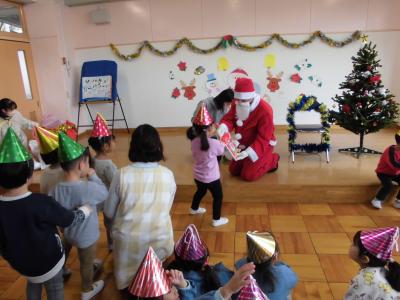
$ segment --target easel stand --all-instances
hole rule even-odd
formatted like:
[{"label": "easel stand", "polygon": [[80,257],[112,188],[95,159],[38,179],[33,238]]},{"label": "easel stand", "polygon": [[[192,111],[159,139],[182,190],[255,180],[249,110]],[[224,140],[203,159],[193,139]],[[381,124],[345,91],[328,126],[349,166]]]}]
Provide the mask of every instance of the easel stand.
[{"label": "easel stand", "polygon": [[[108,103],[113,105],[112,114],[112,119],[106,119],[106,121],[110,124],[112,133],[114,134],[114,126],[115,122],[124,121],[128,133],[131,133],[130,132],[124,112],[121,102],[119,97],[118,96],[116,100],[107,100],[85,101],[79,101],[78,114],[77,126],[78,132],[80,127],[93,127],[93,125],[95,121],[89,107],[89,105],[96,104],[103,104]],[[80,120],[81,106],[83,105],[87,106],[86,107],[92,123],[91,125],[84,125],[80,124]],[[115,119],[115,112],[116,102],[118,102],[120,107],[123,118]]]}]

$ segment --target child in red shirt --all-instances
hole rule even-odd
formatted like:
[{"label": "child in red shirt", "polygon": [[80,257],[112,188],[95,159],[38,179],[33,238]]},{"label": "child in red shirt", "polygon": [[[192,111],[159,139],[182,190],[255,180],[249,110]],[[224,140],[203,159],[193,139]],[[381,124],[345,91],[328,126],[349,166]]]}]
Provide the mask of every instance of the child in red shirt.
[{"label": "child in red shirt", "polygon": [[[381,187],[376,196],[371,202],[374,207],[380,209],[382,208],[382,203],[390,192],[393,186],[393,181],[398,183],[400,186],[400,130],[395,134],[395,138],[397,145],[392,145],[385,149],[381,157],[377,167],[375,171],[378,177],[381,182]],[[394,208],[400,208],[400,191],[399,191],[393,204]]]}]

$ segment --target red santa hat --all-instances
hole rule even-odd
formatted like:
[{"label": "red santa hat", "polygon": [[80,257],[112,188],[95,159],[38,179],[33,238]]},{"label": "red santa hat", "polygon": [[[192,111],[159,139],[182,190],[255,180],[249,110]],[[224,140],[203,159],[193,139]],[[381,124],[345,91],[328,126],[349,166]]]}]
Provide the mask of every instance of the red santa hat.
[{"label": "red santa hat", "polygon": [[399,227],[389,227],[387,228],[379,228],[367,231],[362,231],[360,235],[361,242],[367,251],[379,259],[386,261],[391,259],[393,250],[396,245],[397,248],[397,241],[399,237]]},{"label": "red santa hat", "polygon": [[204,257],[208,254],[207,248],[205,244],[201,239],[197,229],[194,224],[190,224],[186,229],[182,236],[175,245],[175,254],[182,259],[188,261],[195,261],[200,259]]},{"label": "red santa hat", "polygon": [[112,134],[107,125],[107,124],[106,120],[102,117],[100,113],[97,113],[96,119],[95,122],[91,135],[91,137],[98,137],[98,138],[102,137],[111,136]]},{"label": "red santa hat", "polygon": [[248,76],[248,74],[244,69],[240,68],[237,68],[231,72],[231,74],[238,73],[243,75]]},{"label": "red santa hat", "polygon": [[193,121],[194,124],[202,126],[208,126],[212,124],[213,123],[213,119],[211,115],[209,113],[204,103],[203,102],[200,108],[197,112],[195,117]]},{"label": "red santa hat", "polygon": [[255,279],[250,275],[251,279],[251,282],[247,285],[241,289],[239,295],[237,299],[240,300],[255,300],[253,299],[262,300],[268,300],[268,298],[263,292],[258,285]]},{"label": "red santa hat", "polygon": [[248,100],[254,98],[256,94],[255,91],[254,87],[253,82],[250,78],[238,78],[235,85],[234,92],[234,99],[241,100]]},{"label": "red santa hat", "polygon": [[160,260],[159,260],[151,246],[148,250],[135,276],[133,281],[129,287],[129,290],[132,295],[142,298],[158,297],[166,294],[170,292],[171,286],[170,280],[169,280]]}]

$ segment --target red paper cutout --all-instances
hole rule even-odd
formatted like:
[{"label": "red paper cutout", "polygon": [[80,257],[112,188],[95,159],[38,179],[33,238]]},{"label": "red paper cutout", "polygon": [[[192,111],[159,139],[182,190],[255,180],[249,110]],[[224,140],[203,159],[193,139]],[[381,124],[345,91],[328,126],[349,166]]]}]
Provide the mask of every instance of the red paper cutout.
[{"label": "red paper cutout", "polygon": [[177,65],[180,71],[186,71],[187,67],[186,62],[182,61],[180,61],[178,65]]},{"label": "red paper cutout", "polygon": [[181,94],[179,89],[175,87],[172,92],[171,97],[175,99],[179,97]]},{"label": "red paper cutout", "polygon": [[295,73],[291,75],[290,78],[291,81],[296,83],[300,83],[302,79],[302,77],[298,74],[300,73]]},{"label": "red paper cutout", "polygon": [[195,79],[193,79],[190,83],[190,84],[188,87],[185,82],[181,80],[180,82],[182,86],[182,88],[180,89],[184,90],[184,94],[183,96],[189,100],[193,100],[193,99],[196,95],[196,93],[194,89],[196,88],[195,83]]}]

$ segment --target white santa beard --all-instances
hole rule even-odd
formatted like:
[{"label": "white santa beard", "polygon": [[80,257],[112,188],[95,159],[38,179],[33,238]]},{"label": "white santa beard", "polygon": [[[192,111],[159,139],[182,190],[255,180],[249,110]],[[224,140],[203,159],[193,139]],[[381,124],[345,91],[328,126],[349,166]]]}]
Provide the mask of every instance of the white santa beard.
[{"label": "white santa beard", "polygon": [[236,115],[238,119],[239,120],[243,121],[247,119],[249,117],[250,111],[250,107],[249,105],[243,106],[238,104],[236,107]]}]

